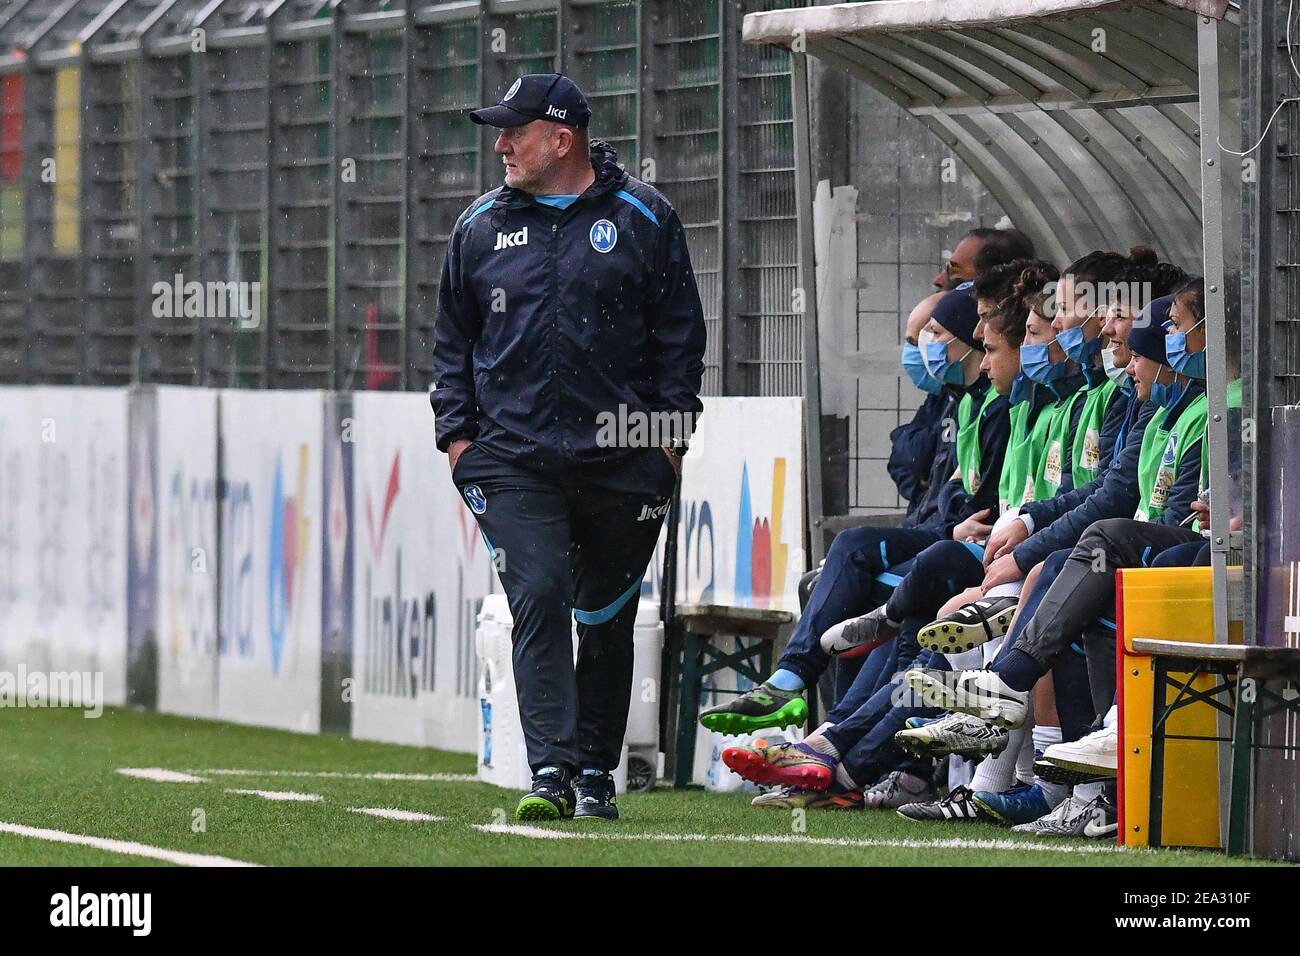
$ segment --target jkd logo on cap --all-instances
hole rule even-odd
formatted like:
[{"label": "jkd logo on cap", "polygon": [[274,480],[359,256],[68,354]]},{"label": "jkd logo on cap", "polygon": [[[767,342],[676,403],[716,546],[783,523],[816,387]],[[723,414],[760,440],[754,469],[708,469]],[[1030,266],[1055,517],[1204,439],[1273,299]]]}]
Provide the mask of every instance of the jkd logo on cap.
[{"label": "jkd logo on cap", "polygon": [[549,105],[546,110],[546,116],[562,119],[567,117],[567,109],[560,109],[553,105]]},{"label": "jkd logo on cap", "polygon": [[595,250],[601,253],[607,253],[613,249],[617,241],[617,230],[614,224],[606,219],[600,219],[593,224],[589,233],[590,243]]},{"label": "jkd logo on cap", "polygon": [[521,246],[527,244],[528,238],[527,234],[528,230],[527,225],[514,233],[504,233],[498,232],[494,251],[512,247]]}]

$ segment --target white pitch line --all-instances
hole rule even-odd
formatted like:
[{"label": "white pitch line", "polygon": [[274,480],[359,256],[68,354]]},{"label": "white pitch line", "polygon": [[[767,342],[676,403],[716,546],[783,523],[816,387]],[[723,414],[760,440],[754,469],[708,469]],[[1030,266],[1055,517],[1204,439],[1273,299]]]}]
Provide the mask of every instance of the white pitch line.
[{"label": "white pitch line", "polygon": [[119,768],[117,772],[126,776],[158,782],[185,783],[200,783],[207,782],[205,778],[187,773],[159,768]]},{"label": "white pitch line", "polygon": [[431,822],[446,821],[448,817],[425,814],[417,812],[391,808],[347,807],[350,812],[391,820],[409,822]]},{"label": "white pitch line", "polygon": [[233,789],[229,788],[224,791],[232,794],[256,796],[266,800],[277,801],[302,802],[318,802],[324,799],[321,795],[289,791],[275,791],[255,789]]},{"label": "white pitch line", "polygon": [[1044,844],[997,839],[979,840],[955,838],[934,840],[825,838],[791,835],[685,834],[653,833],[589,833],[548,829],[539,827],[503,824],[472,824],[473,828],[483,832],[519,836],[532,839],[638,841],[678,843],[753,843],[794,844],[862,848],[1024,850],[1059,853],[1101,854],[1133,851],[1111,846],[1083,846]]},{"label": "white pitch line", "polygon": [[0,832],[8,833],[52,842],[78,845],[90,847],[108,852],[148,858],[185,866],[220,867],[255,867],[259,864],[219,856],[176,851],[134,842],[76,834],[67,832],[0,821]]},{"label": "white pitch line", "polygon": [[432,773],[431,774],[383,772],[367,773],[315,771],[297,771],[242,769],[201,769],[188,772],[213,776],[280,777],[299,777],[329,779],[375,780],[403,782],[478,782],[477,776],[472,774]]}]

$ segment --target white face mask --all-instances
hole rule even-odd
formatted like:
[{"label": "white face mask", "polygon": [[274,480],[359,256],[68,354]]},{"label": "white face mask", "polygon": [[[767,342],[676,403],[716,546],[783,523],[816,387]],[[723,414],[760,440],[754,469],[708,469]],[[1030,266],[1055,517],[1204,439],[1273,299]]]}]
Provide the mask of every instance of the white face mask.
[{"label": "white face mask", "polygon": [[1121,383],[1128,378],[1126,370],[1127,365],[1116,365],[1115,356],[1118,346],[1116,345],[1102,351],[1102,362],[1105,373],[1111,381]]}]

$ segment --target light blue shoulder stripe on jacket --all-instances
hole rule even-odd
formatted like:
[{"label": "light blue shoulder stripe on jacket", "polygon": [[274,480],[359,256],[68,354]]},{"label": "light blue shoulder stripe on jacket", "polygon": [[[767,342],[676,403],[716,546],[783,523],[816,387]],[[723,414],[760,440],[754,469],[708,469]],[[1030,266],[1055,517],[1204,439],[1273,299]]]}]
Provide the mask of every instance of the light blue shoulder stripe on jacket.
[{"label": "light blue shoulder stripe on jacket", "polygon": [[495,201],[495,198],[485,203],[478,208],[465,219],[464,225],[468,225],[473,219],[491,207]]},{"label": "light blue shoulder stripe on jacket", "polygon": [[659,225],[659,221],[652,211],[640,200],[626,190],[619,189],[614,194],[636,208],[652,222],[656,225]]}]

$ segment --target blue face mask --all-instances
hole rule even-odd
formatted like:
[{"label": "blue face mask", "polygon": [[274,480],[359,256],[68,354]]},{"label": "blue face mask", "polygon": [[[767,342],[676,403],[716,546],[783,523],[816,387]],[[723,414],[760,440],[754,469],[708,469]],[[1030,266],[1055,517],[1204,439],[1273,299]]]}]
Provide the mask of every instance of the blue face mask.
[{"label": "blue face mask", "polygon": [[1152,384],[1150,399],[1155,405],[1171,410],[1176,406],[1181,398],[1184,390],[1178,386],[1176,381],[1166,385],[1157,381]]},{"label": "blue face mask", "polygon": [[1116,365],[1114,358],[1114,347],[1102,352],[1102,362],[1104,370],[1108,378],[1117,385],[1120,390],[1128,394],[1132,394],[1134,385],[1131,378],[1127,373],[1125,366]]},{"label": "blue face mask", "polygon": [[[1187,333],[1174,331],[1166,334],[1165,341],[1166,354],[1170,366],[1178,373],[1194,378],[1204,380],[1206,376],[1205,351],[1190,354],[1187,350]],[[1201,324],[1197,323],[1193,330]]]},{"label": "blue face mask", "polygon": [[1050,343],[1032,345],[1022,344],[1020,348],[1022,372],[1035,382],[1042,384],[1049,384],[1058,380],[1065,375],[1067,368],[1064,362],[1054,364],[1050,360]]},{"label": "blue face mask", "polygon": [[943,385],[928,373],[924,357],[919,346],[909,342],[904,344],[902,354],[902,366],[908,377],[917,388],[922,390],[929,394],[938,394]]},{"label": "blue face mask", "polygon": [[1032,391],[1032,381],[1022,372],[1018,372],[1012,384],[1009,397],[1010,404],[1013,406],[1023,403],[1029,399]]},{"label": "blue face mask", "polygon": [[954,362],[948,358],[948,342],[927,342],[924,347],[925,351],[925,365],[930,375],[943,384],[961,384],[964,378],[964,372],[960,361]]},{"label": "blue face mask", "polygon": [[1101,352],[1101,337],[1097,336],[1090,341],[1085,341],[1084,334],[1084,325],[1062,330],[1058,335],[1056,340],[1069,358],[1086,368],[1092,365],[1093,359]]}]

